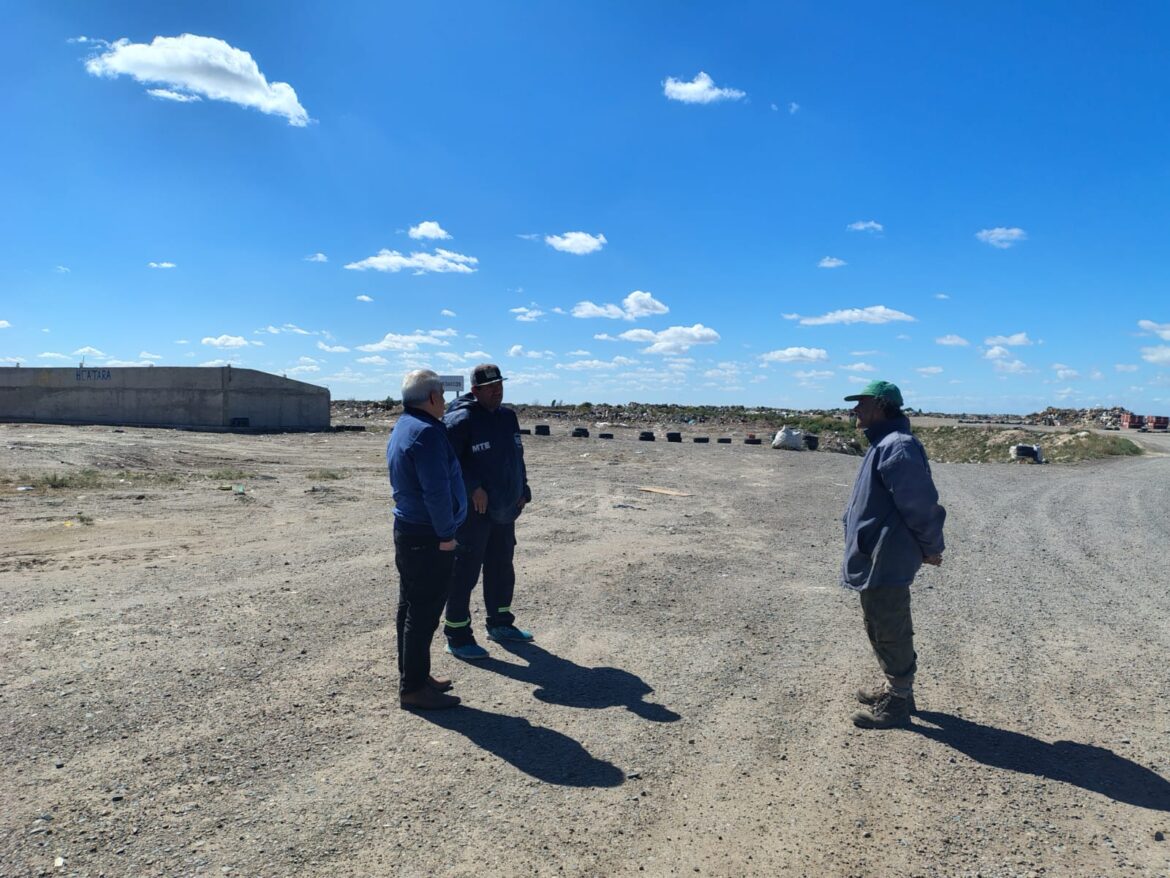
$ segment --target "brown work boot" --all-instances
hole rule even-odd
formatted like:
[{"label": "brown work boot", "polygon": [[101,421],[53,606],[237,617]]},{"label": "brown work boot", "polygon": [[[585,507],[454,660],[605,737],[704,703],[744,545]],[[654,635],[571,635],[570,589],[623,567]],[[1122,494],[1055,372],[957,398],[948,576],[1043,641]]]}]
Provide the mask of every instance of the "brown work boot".
[{"label": "brown work boot", "polygon": [[432,675],[428,677],[428,683],[431,688],[439,692],[445,692],[449,690],[453,687],[453,683],[450,678],[442,677],[436,677]]},{"label": "brown work boot", "polygon": [[852,721],[857,728],[878,729],[884,729],[898,727],[907,727],[911,724],[910,699],[897,697],[887,692],[874,704],[853,714]]},{"label": "brown work boot", "polygon": [[400,705],[403,709],[434,710],[452,708],[461,703],[460,697],[437,691],[428,684],[412,692],[400,695]]},{"label": "brown work boot", "polygon": [[[858,702],[864,705],[876,705],[890,690],[888,683],[883,683],[871,688],[864,687],[857,689],[856,696]],[[913,693],[912,691],[909,697],[909,710],[911,714],[916,713],[916,705]]]}]

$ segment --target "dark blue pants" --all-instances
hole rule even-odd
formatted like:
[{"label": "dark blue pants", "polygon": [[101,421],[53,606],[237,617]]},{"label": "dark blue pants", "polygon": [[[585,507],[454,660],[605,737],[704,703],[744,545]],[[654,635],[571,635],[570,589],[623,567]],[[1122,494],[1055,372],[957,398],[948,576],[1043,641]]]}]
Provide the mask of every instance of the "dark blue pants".
[{"label": "dark blue pants", "polygon": [[414,692],[427,685],[430,672],[430,646],[451,586],[455,551],[439,551],[437,538],[405,535],[395,531],[395,564],[399,574],[399,594],[397,610],[397,651],[400,695]]},{"label": "dark blue pants", "polygon": [[470,596],[482,572],[487,627],[513,624],[515,619],[511,611],[515,582],[513,559],[516,541],[514,523],[500,524],[472,510],[458,533],[454,577],[446,605],[444,633],[453,645],[469,643],[474,639],[470,623]]}]

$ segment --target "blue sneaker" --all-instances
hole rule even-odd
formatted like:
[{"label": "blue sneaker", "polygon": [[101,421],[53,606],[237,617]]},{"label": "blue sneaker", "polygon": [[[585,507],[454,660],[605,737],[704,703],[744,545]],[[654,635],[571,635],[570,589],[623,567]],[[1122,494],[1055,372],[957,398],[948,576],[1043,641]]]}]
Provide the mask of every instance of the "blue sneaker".
[{"label": "blue sneaker", "polygon": [[454,645],[448,641],[444,650],[449,654],[463,660],[482,660],[488,658],[489,654],[487,650],[473,641],[469,643]]},{"label": "blue sneaker", "polygon": [[488,639],[498,642],[510,641],[525,642],[530,642],[534,639],[534,635],[529,631],[517,627],[512,625],[488,627],[487,632]]}]

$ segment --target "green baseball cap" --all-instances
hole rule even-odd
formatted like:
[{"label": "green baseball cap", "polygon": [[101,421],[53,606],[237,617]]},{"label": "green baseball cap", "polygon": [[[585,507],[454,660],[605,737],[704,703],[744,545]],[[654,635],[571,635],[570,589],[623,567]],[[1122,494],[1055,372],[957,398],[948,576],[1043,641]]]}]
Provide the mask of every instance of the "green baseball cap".
[{"label": "green baseball cap", "polygon": [[859,393],[845,397],[845,401],[855,401],[867,397],[874,397],[899,406],[903,406],[903,398],[900,390],[895,384],[882,380],[872,380]]}]

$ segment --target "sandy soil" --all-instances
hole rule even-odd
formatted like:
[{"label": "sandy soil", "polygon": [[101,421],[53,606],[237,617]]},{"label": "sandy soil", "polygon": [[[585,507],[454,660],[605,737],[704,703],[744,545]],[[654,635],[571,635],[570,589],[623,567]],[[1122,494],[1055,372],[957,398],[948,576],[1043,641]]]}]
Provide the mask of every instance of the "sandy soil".
[{"label": "sandy soil", "polygon": [[[0,493],[0,703],[3,723],[0,875],[482,876],[487,875],[1170,876],[1170,769],[1169,455],[1070,466],[938,465],[935,473],[949,514],[945,566],[924,571],[914,589],[921,669],[914,729],[863,733],[848,723],[855,686],[876,680],[854,596],[836,587],[841,514],[858,458],[751,447],[528,437],[534,503],[519,525],[517,612],[539,639],[469,666],[436,651],[436,671],[454,676],[465,706],[439,715],[414,715],[396,707],[391,616],[394,590],[383,432],[252,437],[138,430],[2,425],[3,469],[10,474],[67,473],[83,466],[146,473],[109,487]],[[639,491],[648,484],[691,494],[676,496]]]}]

